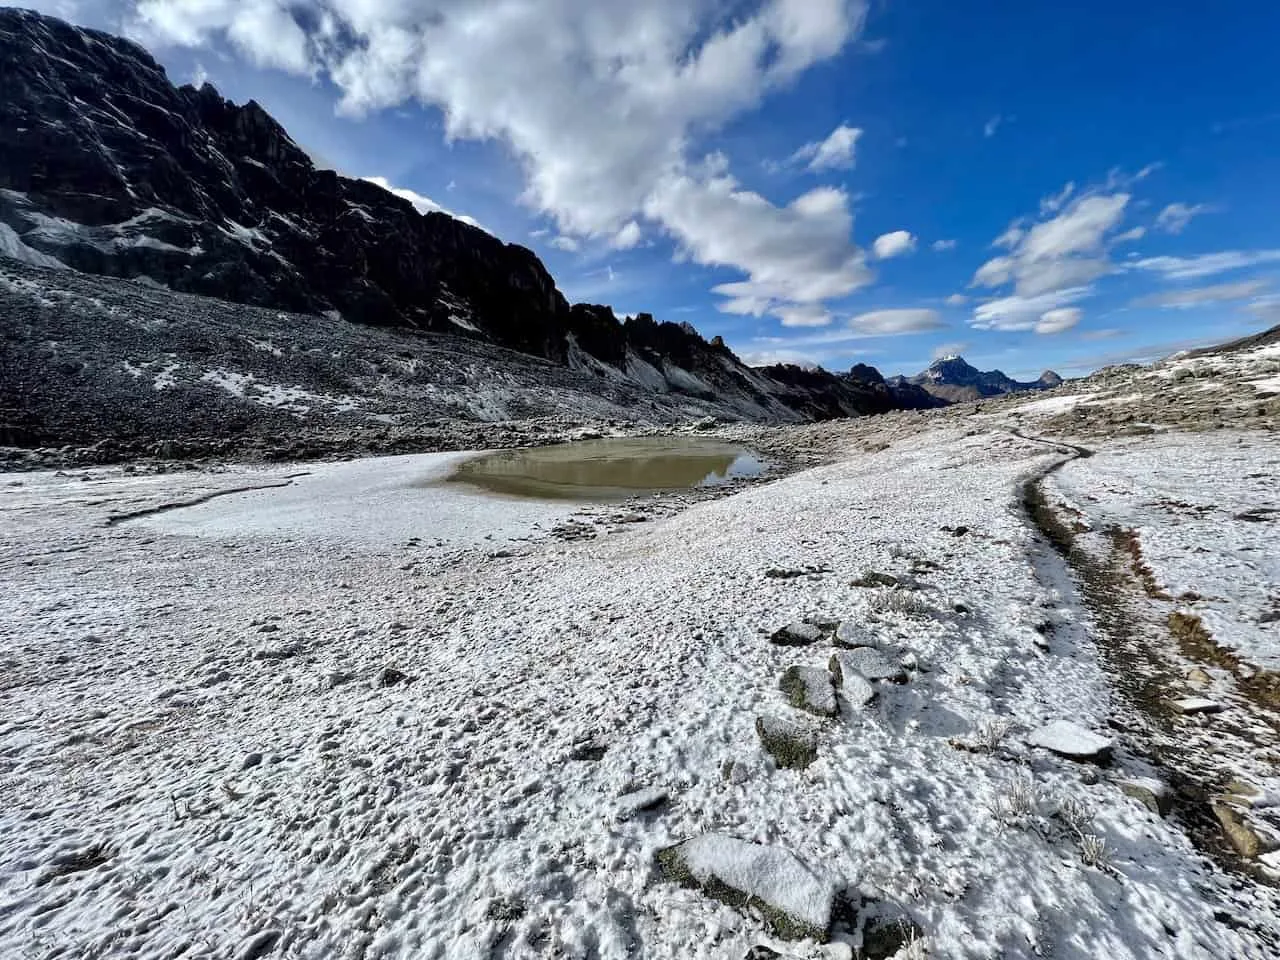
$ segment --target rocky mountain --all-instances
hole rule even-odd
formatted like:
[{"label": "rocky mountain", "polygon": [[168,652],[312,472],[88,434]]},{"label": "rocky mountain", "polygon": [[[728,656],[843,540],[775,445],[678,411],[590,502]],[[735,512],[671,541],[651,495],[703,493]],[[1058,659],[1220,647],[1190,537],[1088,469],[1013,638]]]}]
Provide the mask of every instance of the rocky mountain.
[{"label": "rocky mountain", "polygon": [[999,370],[981,371],[969,364],[961,356],[949,356],[937,360],[924,371],[911,378],[898,377],[893,379],[900,389],[903,385],[914,385],[933,396],[949,402],[959,402],[1023,391],[1050,389],[1062,383],[1062,378],[1051,370],[1045,370],[1036,381],[1022,382],[1012,379]]},{"label": "rocky mountain", "polygon": [[[0,254],[38,268],[154,282],[170,291],[374,328],[466,338],[522,354],[638,394],[693,398],[728,416],[780,420],[841,416],[923,404],[921,392],[864,376],[747,368],[718,338],[708,343],[689,325],[664,324],[645,314],[621,322],[607,306],[568,303],[535,253],[442,213],[421,214],[407,201],[369,182],[316,168],[311,159],[256,102],[234,105],[209,85],[175,87],[149,53],[129,41],[27,11],[0,7]],[[261,315],[240,312],[246,323]]]}]

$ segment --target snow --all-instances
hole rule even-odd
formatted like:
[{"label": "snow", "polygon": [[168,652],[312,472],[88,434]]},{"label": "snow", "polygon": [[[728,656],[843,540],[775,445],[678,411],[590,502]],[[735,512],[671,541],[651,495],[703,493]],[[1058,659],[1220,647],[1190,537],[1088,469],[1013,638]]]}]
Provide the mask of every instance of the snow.
[{"label": "snow", "polygon": [[1095,393],[1080,393],[1048,397],[1020,404],[1015,408],[1016,412],[1043,415],[1057,414],[1069,411],[1082,403],[1090,402],[1099,395]]},{"label": "snow", "polygon": [[66,269],[65,265],[54,257],[33,248],[24,243],[14,229],[4,222],[0,222],[0,256],[12,258],[33,266],[57,269]]},{"label": "snow", "polygon": [[[996,719],[1030,730],[1062,717],[1103,730],[1113,700],[1084,609],[1017,507],[1020,481],[1060,458],[1052,448],[993,431],[964,436],[973,424],[902,430],[906,417],[826,425],[838,461],[633,525],[610,522],[618,507],[502,501],[438,482],[454,455],[131,475],[118,468],[0,475],[0,955],[232,957],[270,941],[276,954],[304,958],[509,956],[739,958],[765,934],[760,918],[660,878],[655,853],[707,832],[723,837],[694,847],[700,863],[814,918],[825,880],[912,917],[944,958],[1265,957],[1277,922],[1273,893],[1221,873],[1193,848],[1176,819],[1163,820],[1123,794],[1119,782],[1148,772],[1124,751],[1089,783],[1076,765],[1049,755],[996,756],[951,745]],[[818,758],[804,770],[778,769],[754,731],[759,715],[794,717],[777,681],[795,659],[824,663],[831,647],[782,648],[768,642],[773,629],[804,618],[860,623],[879,645],[927,666],[855,715],[818,723]],[[1001,821],[997,801],[1028,776],[1039,794],[1088,806],[1113,863],[1106,872],[1083,864],[1074,838]],[[918,581],[927,616],[883,607],[853,581],[869,569]],[[648,789],[669,790],[669,805],[619,822],[617,798]],[[549,531],[568,516],[595,529],[595,538],[565,543]],[[204,503],[109,525],[110,517],[222,493]],[[822,563],[831,571],[812,578],[771,580],[766,571]],[[1056,618],[1051,652],[1031,639],[1047,610]],[[837,924],[829,956],[849,956],[854,934]],[[408,678],[388,687],[376,679],[390,665]],[[758,860],[736,842],[787,852]],[[598,760],[576,752],[586,739],[601,745]]]},{"label": "snow", "polygon": [[[200,505],[145,518],[136,522],[166,533],[205,537],[283,537],[332,542],[376,542],[416,537],[429,542],[422,550],[429,554],[441,549],[430,545],[438,542],[447,548],[487,546],[494,549],[515,544],[571,516],[578,506],[527,499],[499,499],[462,484],[444,482],[458,464],[478,454],[473,452],[396,456],[310,466],[305,475],[291,478],[287,487],[273,487],[221,497]],[[263,484],[281,482],[265,476]]]},{"label": "snow", "polygon": [[1280,551],[1275,550],[1276,527],[1280,522],[1280,445],[1270,433],[1215,431],[1196,434],[1175,433],[1112,443],[1089,458],[1074,461],[1052,477],[1049,487],[1082,513],[1090,528],[1103,531],[1113,526],[1134,531],[1144,563],[1149,566],[1158,586],[1190,613],[1201,617],[1215,641],[1259,666],[1280,670],[1280,628],[1266,619],[1280,596]]},{"label": "snow", "polygon": [[1041,747],[1061,755],[1074,758],[1091,758],[1102,755],[1113,748],[1114,741],[1096,734],[1070,721],[1058,719],[1032,732],[1028,738],[1028,744]]},{"label": "snow", "polygon": [[680,845],[679,851],[683,862],[695,879],[703,883],[715,878],[735,890],[757,898],[812,927],[824,930],[828,924],[835,894],[835,883],[811,868],[784,849],[748,843],[721,834],[705,834],[691,839]]}]

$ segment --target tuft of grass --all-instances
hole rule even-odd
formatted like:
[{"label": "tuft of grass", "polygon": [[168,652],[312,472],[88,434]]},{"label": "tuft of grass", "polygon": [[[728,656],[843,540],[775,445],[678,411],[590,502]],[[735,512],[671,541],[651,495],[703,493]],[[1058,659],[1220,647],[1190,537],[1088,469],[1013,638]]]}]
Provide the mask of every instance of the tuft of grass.
[{"label": "tuft of grass", "polygon": [[932,607],[915,592],[898,587],[892,589],[877,591],[868,602],[868,609],[874,614],[890,614],[910,619],[925,619],[932,615]]}]

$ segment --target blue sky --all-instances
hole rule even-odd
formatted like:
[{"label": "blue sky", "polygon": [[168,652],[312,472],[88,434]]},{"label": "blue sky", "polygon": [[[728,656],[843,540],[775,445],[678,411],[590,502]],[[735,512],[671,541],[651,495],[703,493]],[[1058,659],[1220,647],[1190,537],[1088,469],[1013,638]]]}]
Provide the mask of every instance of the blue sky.
[{"label": "blue sky", "polygon": [[348,175],[374,177],[538,252],[568,297],[693,323],[707,337],[719,334],[748,361],[797,360],[839,369],[864,360],[889,373],[918,371],[941,353],[960,352],[980,367],[1031,376],[1050,366],[1065,374],[1239,335],[1280,322],[1280,177],[1280,72],[1273,67],[1280,6],[1263,3],[1017,3],[959,4],[949,0],[628,0],[122,0],[40,0],[35,7],[140,39],[179,82],[206,77],[232,100],[258,99],[320,163]]}]

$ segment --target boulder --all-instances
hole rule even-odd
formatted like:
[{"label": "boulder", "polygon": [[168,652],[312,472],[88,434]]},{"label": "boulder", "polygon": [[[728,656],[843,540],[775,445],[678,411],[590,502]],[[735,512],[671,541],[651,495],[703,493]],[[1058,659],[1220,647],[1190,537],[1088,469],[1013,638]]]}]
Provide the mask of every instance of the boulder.
[{"label": "boulder", "polygon": [[851,673],[859,675],[869,681],[888,680],[895,683],[905,682],[907,678],[905,670],[878,650],[868,647],[859,647],[852,649],[838,651],[830,660],[830,669],[835,676],[837,685],[843,687],[847,682],[845,678]]},{"label": "boulder", "polygon": [[721,834],[708,833],[659,851],[656,858],[665,875],[673,881],[702,890],[706,894],[732,906],[756,909],[774,933],[785,939],[810,939],[824,941],[828,938],[837,887],[834,879],[808,865],[784,848],[750,843]]},{"label": "boulder", "polygon": [[835,645],[840,647],[851,648],[866,646],[875,646],[875,639],[873,634],[860,624],[847,620],[841,622],[837,627],[834,638]]},{"label": "boulder", "polygon": [[812,724],[787,717],[775,716],[761,716],[756,719],[756,730],[764,749],[771,755],[779,767],[803,769],[817,758],[818,731]]},{"label": "boulder", "polygon": [[823,717],[835,717],[838,711],[831,674],[824,669],[802,666],[791,666],[782,676],[779,686],[792,706]]}]

